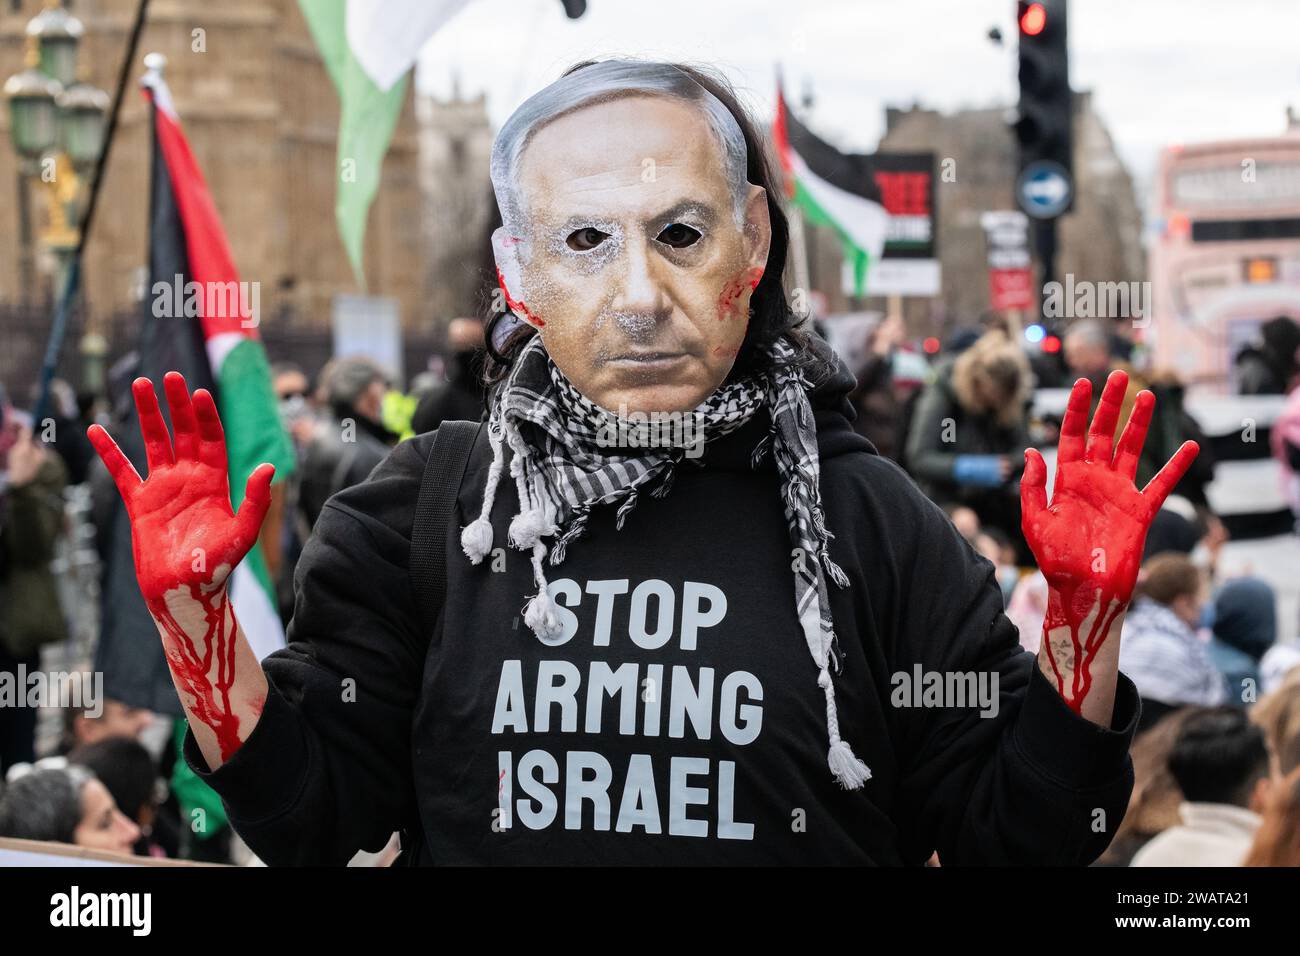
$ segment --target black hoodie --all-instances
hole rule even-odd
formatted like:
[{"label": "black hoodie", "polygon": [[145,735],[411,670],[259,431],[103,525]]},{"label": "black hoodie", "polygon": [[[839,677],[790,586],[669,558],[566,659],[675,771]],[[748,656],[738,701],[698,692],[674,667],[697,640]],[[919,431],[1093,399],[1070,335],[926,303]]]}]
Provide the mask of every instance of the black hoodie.
[{"label": "black hoodie", "polygon": [[[405,826],[421,863],[920,864],[937,850],[943,864],[1089,863],[1104,849],[1125,811],[1133,780],[1127,752],[1139,708],[1132,682],[1120,676],[1113,729],[1098,727],[1071,712],[1017,641],[989,562],[977,555],[903,473],[851,429],[845,395],[854,382],[843,368],[814,394],[830,549],[852,586],[830,591],[843,664],[835,679],[841,732],[873,774],[860,791],[841,790],[828,769],[825,699],[796,619],[789,537],[772,464],[751,471],[749,454],[768,423],[760,418],[707,448],[704,468],[683,467],[663,501],[644,496],[618,532],[606,508],[548,574],[557,603],[572,617],[561,642],[544,646],[520,618],[533,584],[526,554],[506,547],[508,519],[518,510],[512,482],[502,481],[493,515],[497,555],[473,567],[459,550],[459,528],[478,515],[490,455],[480,435],[448,533],[448,600],[433,635],[422,633],[406,570],[414,506],[433,434],[402,443],[364,483],[341,492],[326,505],[299,562],[289,646],[264,661],[271,689],[259,722],[232,760],[210,773],[190,734],[186,759],[222,796],[235,829],[267,863],[344,863],[359,849],[375,850]],[[996,706],[926,706],[921,687],[935,674],[997,681]]]}]

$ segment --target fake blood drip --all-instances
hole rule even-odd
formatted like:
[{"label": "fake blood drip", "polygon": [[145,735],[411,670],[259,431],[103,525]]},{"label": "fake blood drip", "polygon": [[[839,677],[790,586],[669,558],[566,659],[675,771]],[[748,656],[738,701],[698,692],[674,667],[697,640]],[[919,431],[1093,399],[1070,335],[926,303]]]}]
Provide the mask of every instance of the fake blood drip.
[{"label": "fake blood drip", "polygon": [[[230,759],[242,743],[238,733],[239,721],[232,708],[229,694],[234,681],[237,625],[227,592],[223,588],[211,594],[204,594],[198,584],[190,584],[191,597],[204,609],[205,632],[198,641],[193,640],[176,620],[162,599],[149,600],[150,613],[165,631],[164,649],[173,674],[194,699],[192,713],[216,734],[223,761]],[[214,659],[216,666],[215,682],[212,676]]]},{"label": "fake blood drip", "polygon": [[[1075,714],[1081,714],[1083,702],[1091,689],[1092,679],[1091,666],[1114,621],[1127,605],[1128,597],[1120,598],[1117,593],[1105,587],[1097,588],[1089,582],[1052,588],[1049,593],[1047,612],[1044,623],[1044,640],[1058,691]],[[1051,640],[1052,633],[1063,628],[1068,629],[1072,646],[1074,666],[1067,685],[1067,677],[1058,666]]]},{"label": "fake blood drip", "polygon": [[719,320],[725,320],[730,317],[740,296],[747,285],[751,291],[757,288],[764,271],[761,267],[750,267],[740,276],[728,282],[720,294],[718,304],[718,314]]},{"label": "fake blood drip", "polygon": [[546,323],[538,316],[531,312],[521,300],[514,299],[510,294],[500,267],[496,271],[499,286],[502,291],[508,309],[523,318],[540,328]]}]

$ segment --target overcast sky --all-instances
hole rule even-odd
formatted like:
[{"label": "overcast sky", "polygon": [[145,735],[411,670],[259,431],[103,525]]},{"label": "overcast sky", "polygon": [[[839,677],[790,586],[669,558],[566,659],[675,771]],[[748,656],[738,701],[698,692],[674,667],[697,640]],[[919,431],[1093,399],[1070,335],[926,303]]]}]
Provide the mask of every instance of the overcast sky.
[{"label": "overcast sky", "polygon": [[[456,72],[465,96],[484,89],[493,126],[498,126],[522,99],[556,77],[566,66],[582,58],[626,54],[704,62],[722,69],[764,116],[771,116],[775,63],[781,63],[792,100],[809,84],[817,101],[810,117],[813,128],[843,148],[872,150],[883,131],[883,107],[916,103],[944,110],[1015,102],[1015,3],[1011,0],[589,0],[586,16],[568,21],[558,0],[472,0],[423,50],[418,78],[420,89],[446,96]],[[1288,102],[1300,108],[1300,0],[1074,0],[1070,18],[1071,82],[1076,89],[1089,89],[1127,164],[1142,182],[1151,175],[1159,148],[1174,143],[1281,133]],[[985,37],[989,27],[998,26],[1006,39],[1000,48]]]}]

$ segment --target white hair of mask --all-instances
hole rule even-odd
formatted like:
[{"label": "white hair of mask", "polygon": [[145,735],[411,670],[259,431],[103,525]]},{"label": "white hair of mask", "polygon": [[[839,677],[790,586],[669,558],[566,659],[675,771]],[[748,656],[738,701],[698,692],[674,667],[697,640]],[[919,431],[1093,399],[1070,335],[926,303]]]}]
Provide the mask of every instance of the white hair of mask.
[{"label": "white hair of mask", "polygon": [[526,213],[518,190],[518,166],[523,152],[534,133],[551,122],[586,105],[631,95],[665,96],[689,103],[701,109],[721,148],[738,224],[743,223],[747,186],[747,145],[736,119],[721,101],[679,68],[667,63],[629,59],[612,59],[590,65],[557,80],[526,100],[509,118],[494,140],[489,169],[504,223],[511,232],[521,232]]}]

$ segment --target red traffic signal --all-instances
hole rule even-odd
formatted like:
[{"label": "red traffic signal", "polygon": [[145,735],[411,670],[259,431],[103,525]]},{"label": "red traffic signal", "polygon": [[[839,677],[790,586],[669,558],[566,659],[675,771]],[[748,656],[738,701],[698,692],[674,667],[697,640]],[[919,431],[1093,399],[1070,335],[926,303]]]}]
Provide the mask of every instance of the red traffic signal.
[{"label": "red traffic signal", "polygon": [[1046,26],[1047,16],[1046,11],[1042,3],[1035,2],[1021,5],[1022,11],[1019,18],[1020,29],[1023,34],[1029,36],[1038,36]]}]

